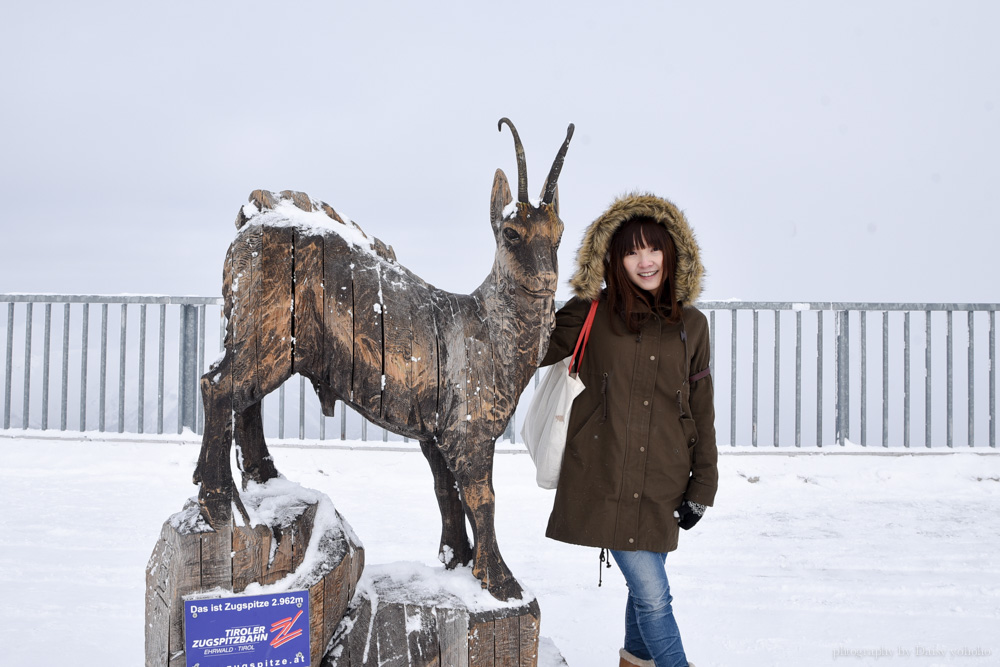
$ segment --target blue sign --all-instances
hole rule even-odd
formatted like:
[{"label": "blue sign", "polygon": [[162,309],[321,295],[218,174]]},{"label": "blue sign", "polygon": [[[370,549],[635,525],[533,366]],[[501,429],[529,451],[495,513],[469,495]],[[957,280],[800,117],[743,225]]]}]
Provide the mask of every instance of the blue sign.
[{"label": "blue sign", "polygon": [[310,652],[308,591],[293,591],[280,594],[187,600],[184,604],[186,666],[191,667],[234,667],[294,665],[310,665]]}]

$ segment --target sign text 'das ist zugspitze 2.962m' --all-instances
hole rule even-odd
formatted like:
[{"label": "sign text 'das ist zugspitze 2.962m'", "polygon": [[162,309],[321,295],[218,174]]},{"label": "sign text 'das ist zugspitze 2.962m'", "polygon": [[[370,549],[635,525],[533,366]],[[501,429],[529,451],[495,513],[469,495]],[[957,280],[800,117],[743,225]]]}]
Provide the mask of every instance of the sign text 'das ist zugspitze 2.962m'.
[{"label": "sign text 'das ist zugspitze 2.962m'", "polygon": [[235,667],[245,665],[310,665],[308,591],[294,591],[275,595],[265,595],[187,600],[184,604],[186,667]]}]

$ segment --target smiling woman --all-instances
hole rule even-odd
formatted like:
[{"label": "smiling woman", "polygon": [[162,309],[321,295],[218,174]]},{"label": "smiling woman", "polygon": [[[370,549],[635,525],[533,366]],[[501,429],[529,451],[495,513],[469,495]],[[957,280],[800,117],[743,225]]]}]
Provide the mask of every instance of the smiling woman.
[{"label": "smiling woman", "polygon": [[596,301],[597,313],[579,376],[586,388],[574,401],[556,496],[545,535],[558,541],[610,550],[625,577],[629,589],[622,666],[689,667],[673,612],[665,565],[667,553],[677,549],[679,529],[691,529],[714,501],[718,480],[712,381],[709,372],[710,345],[707,318],[689,303],[698,297],[702,271],[697,244],[683,214],[669,201],[650,195],[634,195],[620,198],[588,228],[578,258],[578,270],[571,281],[578,294],[560,310],[543,366],[566,356],[580,329],[583,316]]}]

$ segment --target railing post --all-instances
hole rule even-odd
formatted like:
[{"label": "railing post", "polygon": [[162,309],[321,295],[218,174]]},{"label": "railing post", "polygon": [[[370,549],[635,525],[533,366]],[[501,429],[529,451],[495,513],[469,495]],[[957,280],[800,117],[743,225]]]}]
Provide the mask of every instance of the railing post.
[{"label": "railing post", "polygon": [[67,427],[68,405],[69,359],[70,329],[70,303],[64,303],[63,329],[62,381],[61,394],[60,431],[66,431]]},{"label": "railing post", "polygon": [[882,362],[883,366],[882,375],[882,445],[884,448],[888,447],[889,400],[889,325],[888,312],[883,310],[882,317]]},{"label": "railing post", "polygon": [[995,321],[995,311],[991,310],[989,314],[989,416],[989,447],[996,448],[996,368]]},{"label": "railing post", "polygon": [[182,305],[180,316],[180,361],[178,411],[178,435],[186,426],[194,433],[197,429],[197,414],[196,405],[198,390],[197,345],[198,318],[197,309],[194,305]]},{"label": "railing post", "polygon": [[205,370],[205,328],[207,317],[205,304],[197,306],[198,319],[197,334],[197,353],[194,382],[195,392],[196,418],[196,427],[195,432],[200,435],[204,433],[204,425],[203,402],[201,398],[200,385],[200,376]]},{"label": "railing post", "polygon": [[823,447],[823,402],[822,398],[823,394],[823,334],[824,310],[817,310],[817,355],[816,388],[816,430],[817,434],[816,447]]},{"label": "railing post", "polygon": [[801,447],[801,436],[802,416],[801,409],[802,387],[802,309],[796,311],[796,332],[795,365],[795,447]]},{"label": "railing post", "polygon": [[867,428],[867,334],[866,311],[863,310],[859,312],[860,326],[860,437],[859,442],[863,448],[867,445],[867,440],[866,436]]},{"label": "railing post", "polygon": [[32,325],[33,314],[32,309],[33,303],[29,302],[26,305],[25,338],[24,371],[23,395],[22,424],[23,429],[28,429],[29,425],[30,407],[30,381],[31,359]]},{"label": "railing post", "polygon": [[932,319],[930,310],[925,310],[925,317],[925,414],[925,448],[932,448],[932,391],[933,387],[932,380]]},{"label": "railing post", "polygon": [[9,302],[8,309],[6,347],[5,379],[5,383],[3,429],[9,429],[10,424],[11,406],[12,372],[13,344],[15,307],[13,302]]},{"label": "railing post", "polygon": [[736,309],[731,309],[731,345],[730,368],[730,440],[731,446],[736,446],[737,414],[737,354],[738,350],[737,345],[737,334],[738,312]]},{"label": "railing post", "polygon": [[50,346],[51,323],[51,303],[46,303],[44,313],[43,354],[42,399],[41,430],[47,430],[48,426],[49,394],[50,358],[51,344]]},{"label": "railing post", "polygon": [[759,376],[758,365],[759,357],[758,346],[759,342],[758,327],[758,312],[755,307],[753,311],[753,328],[752,369],[752,405],[751,409],[752,437],[752,446],[757,448],[758,422],[758,396]]},{"label": "railing post", "polygon": [[904,448],[909,448],[910,438],[910,311],[904,312],[904,360],[903,358],[904,368],[903,402],[904,408],[903,433],[903,444]]},{"label": "railing post", "polygon": [[949,310],[946,313],[946,372],[947,376],[946,391],[946,444],[948,448],[953,448],[953,311]]},{"label": "railing post", "polygon": [[836,405],[835,409],[836,421],[836,441],[843,446],[848,438],[849,428],[849,312],[845,310],[836,312],[836,340],[835,344],[836,366]]}]

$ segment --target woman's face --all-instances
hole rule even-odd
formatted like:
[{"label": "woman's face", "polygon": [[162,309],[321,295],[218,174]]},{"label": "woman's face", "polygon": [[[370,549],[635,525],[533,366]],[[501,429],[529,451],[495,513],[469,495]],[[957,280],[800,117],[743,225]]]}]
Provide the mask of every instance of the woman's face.
[{"label": "woman's face", "polygon": [[655,295],[663,283],[663,253],[661,249],[651,247],[646,245],[627,252],[623,258],[623,264],[628,277],[638,287]]}]

